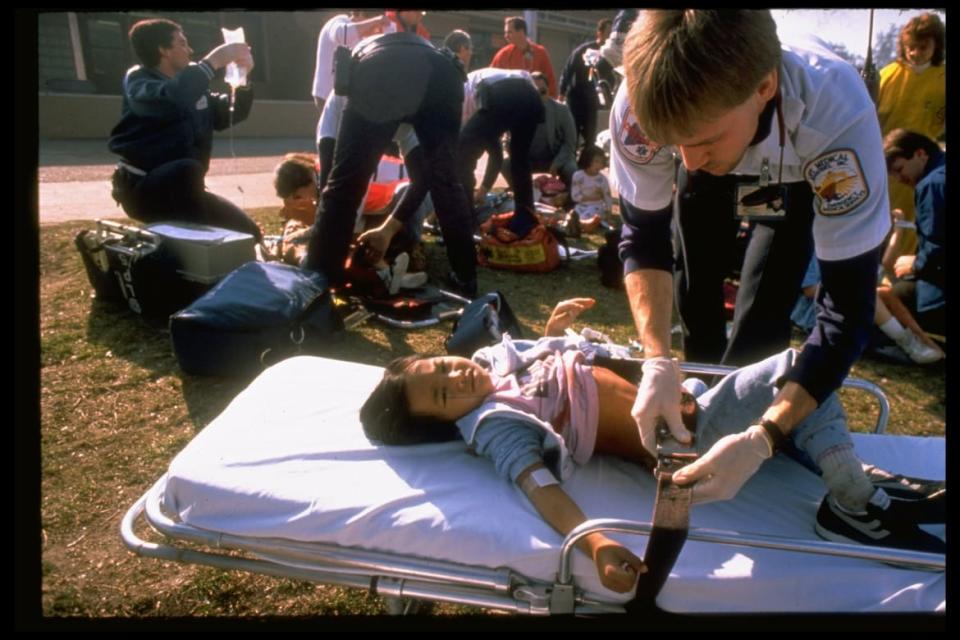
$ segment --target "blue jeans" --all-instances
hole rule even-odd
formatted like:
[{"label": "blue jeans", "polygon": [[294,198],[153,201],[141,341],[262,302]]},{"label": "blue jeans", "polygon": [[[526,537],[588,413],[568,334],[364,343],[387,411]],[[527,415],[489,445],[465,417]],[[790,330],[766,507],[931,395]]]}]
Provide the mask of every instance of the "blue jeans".
[{"label": "blue jeans", "polygon": [[[793,365],[798,355],[796,350],[788,349],[754,364],[743,367],[728,375],[712,388],[696,398],[701,410],[698,421],[697,450],[702,455],[724,436],[743,431],[751,425],[757,423],[778,392],[777,382],[783,378]],[[821,469],[814,463],[827,451],[839,446],[853,446],[847,427],[845,414],[835,392],[789,434],[793,446],[785,452],[819,475]]]}]

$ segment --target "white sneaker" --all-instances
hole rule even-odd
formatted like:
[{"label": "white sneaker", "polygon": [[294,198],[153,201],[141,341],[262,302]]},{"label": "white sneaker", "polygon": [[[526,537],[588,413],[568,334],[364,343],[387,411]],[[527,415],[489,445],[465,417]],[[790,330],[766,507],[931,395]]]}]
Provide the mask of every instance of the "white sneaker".
[{"label": "white sneaker", "polygon": [[897,344],[905,351],[914,362],[921,364],[925,364],[935,362],[944,357],[944,353],[938,348],[933,347],[927,344],[916,334],[911,329],[906,329],[902,337],[896,340]]},{"label": "white sneaker", "polygon": [[412,289],[420,287],[426,284],[428,279],[428,273],[420,271],[422,272],[414,272],[406,273],[401,279],[399,288],[404,289]]},{"label": "white sneaker", "polygon": [[389,295],[394,295],[398,292],[402,285],[403,278],[406,274],[409,263],[409,255],[405,252],[397,255],[390,270],[390,280],[388,284]]}]

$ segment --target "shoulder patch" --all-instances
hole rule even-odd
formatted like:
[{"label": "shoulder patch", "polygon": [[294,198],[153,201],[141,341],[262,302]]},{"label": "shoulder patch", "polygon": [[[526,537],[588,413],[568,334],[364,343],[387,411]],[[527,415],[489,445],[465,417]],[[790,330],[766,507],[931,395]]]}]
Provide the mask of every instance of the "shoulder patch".
[{"label": "shoulder patch", "polygon": [[616,135],[617,143],[626,158],[633,163],[643,165],[648,164],[662,147],[658,144],[649,140],[641,130],[629,106],[625,105],[621,123]]},{"label": "shoulder patch", "polygon": [[840,149],[826,152],[806,164],[804,168],[804,176],[816,195],[815,204],[816,211],[822,215],[829,216],[842,215],[854,209],[869,198],[869,188],[856,152],[850,149]]},{"label": "shoulder patch", "polygon": [[203,95],[196,103],[195,108],[199,111],[207,109],[208,105],[207,96]]}]

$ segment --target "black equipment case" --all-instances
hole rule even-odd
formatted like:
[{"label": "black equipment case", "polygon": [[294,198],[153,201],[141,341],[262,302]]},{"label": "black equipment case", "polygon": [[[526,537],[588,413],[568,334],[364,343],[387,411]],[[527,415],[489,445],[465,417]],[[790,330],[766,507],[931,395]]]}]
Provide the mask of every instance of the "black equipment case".
[{"label": "black equipment case", "polygon": [[153,318],[165,317],[185,307],[208,290],[225,275],[245,262],[255,259],[254,241],[252,236],[218,228],[186,223],[160,223],[145,228],[97,219],[95,230],[84,230],[76,236],[75,243],[80,253],[90,282],[98,298],[126,306],[136,313]]}]

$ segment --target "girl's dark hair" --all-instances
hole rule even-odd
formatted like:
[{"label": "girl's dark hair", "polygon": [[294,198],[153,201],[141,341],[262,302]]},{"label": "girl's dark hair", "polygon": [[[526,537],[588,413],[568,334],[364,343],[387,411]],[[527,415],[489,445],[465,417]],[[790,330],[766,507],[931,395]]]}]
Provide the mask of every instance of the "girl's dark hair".
[{"label": "girl's dark hair", "polygon": [[411,355],[394,359],[386,366],[383,377],[362,406],[359,414],[364,433],[370,439],[388,445],[409,445],[434,442],[443,442],[459,438],[461,434],[454,423],[425,416],[412,416],[410,412],[404,386],[405,374],[412,365],[426,356]]},{"label": "girl's dark hair", "polygon": [[299,188],[310,185],[316,185],[317,181],[314,157],[310,154],[300,153],[291,153],[286,155],[283,161],[276,167],[274,175],[274,185],[277,196],[283,198],[290,196]]},{"label": "girl's dark hair", "polygon": [[578,167],[583,170],[589,167],[595,157],[599,156],[605,160],[605,156],[602,149],[594,145],[586,145],[582,150],[578,159]]},{"label": "girl's dark hair", "polygon": [[160,56],[159,47],[170,48],[172,45],[174,34],[182,29],[180,25],[170,20],[160,18],[137,21],[129,30],[128,35],[135,53],[143,65],[148,68],[156,67],[160,62]]}]

